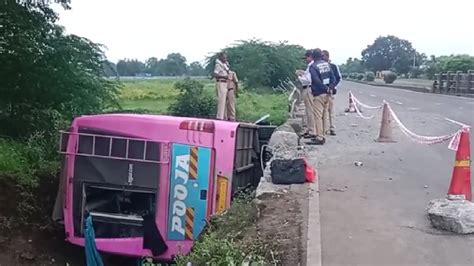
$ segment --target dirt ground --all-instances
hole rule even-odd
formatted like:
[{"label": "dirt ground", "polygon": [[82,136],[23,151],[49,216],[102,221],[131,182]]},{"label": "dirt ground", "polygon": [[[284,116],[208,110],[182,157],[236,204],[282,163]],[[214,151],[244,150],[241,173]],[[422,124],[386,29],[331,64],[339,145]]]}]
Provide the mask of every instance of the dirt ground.
[{"label": "dirt ground", "polygon": [[308,202],[308,187],[305,183],[304,185],[292,185],[286,194],[274,194],[270,196],[265,196],[258,205],[259,209],[259,215],[257,221],[257,228],[258,234],[266,240],[273,242],[274,256],[279,260],[277,265],[306,265],[307,224]]},{"label": "dirt ground", "polygon": [[[33,200],[26,202],[21,202],[21,199],[25,199],[24,191],[15,186],[13,182],[7,177],[0,177],[0,266],[31,265],[67,265],[85,265],[83,258],[83,252],[80,248],[67,244],[64,240],[65,237],[63,228],[56,228],[52,226],[48,220],[56,194],[57,185],[54,178],[42,178],[40,187],[41,189],[27,196]],[[41,196],[41,200],[37,199]]]}]

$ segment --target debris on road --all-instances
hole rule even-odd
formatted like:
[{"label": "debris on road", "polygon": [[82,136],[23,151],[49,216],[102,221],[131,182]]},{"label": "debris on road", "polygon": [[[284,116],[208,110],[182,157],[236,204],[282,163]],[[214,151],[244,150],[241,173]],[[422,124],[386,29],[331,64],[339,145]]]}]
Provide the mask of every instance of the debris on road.
[{"label": "debris on road", "polygon": [[474,203],[466,200],[465,199],[464,195],[451,195],[444,199],[436,199],[431,201],[428,206],[427,212],[432,225],[438,229],[449,231],[460,234],[470,234],[474,233]]},{"label": "debris on road", "polygon": [[333,188],[327,188],[327,191],[341,192],[345,192],[346,190],[345,189]]},{"label": "debris on road", "polygon": [[359,167],[363,166],[363,163],[359,161],[355,161],[354,164],[354,165]]},{"label": "debris on road", "polygon": [[257,185],[256,194],[256,198],[259,199],[264,196],[268,194],[283,194],[287,192],[288,192],[289,186],[290,185],[278,185],[274,184],[270,181],[263,177],[262,177],[258,186]]},{"label": "debris on road", "polygon": [[428,189],[428,185],[424,185],[424,189]]}]

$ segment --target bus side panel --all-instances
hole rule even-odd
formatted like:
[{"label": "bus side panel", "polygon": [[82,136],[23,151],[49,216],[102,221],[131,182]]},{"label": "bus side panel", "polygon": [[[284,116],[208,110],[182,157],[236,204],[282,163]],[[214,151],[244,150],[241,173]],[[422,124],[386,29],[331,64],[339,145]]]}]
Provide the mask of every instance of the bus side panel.
[{"label": "bus side panel", "polygon": [[193,240],[197,238],[205,226],[208,201],[209,187],[209,179],[211,163],[211,149],[189,145],[173,144],[172,149],[170,180],[170,190],[168,212],[168,240]]}]

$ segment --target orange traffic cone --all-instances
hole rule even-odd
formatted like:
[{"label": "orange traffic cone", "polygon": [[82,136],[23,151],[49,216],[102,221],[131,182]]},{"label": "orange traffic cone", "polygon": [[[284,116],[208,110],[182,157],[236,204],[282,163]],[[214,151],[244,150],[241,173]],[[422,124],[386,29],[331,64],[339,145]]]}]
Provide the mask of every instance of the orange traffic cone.
[{"label": "orange traffic cone", "polygon": [[451,182],[448,193],[450,195],[465,195],[466,200],[472,201],[471,183],[470,158],[470,151],[469,130],[465,128],[461,133],[458,148],[456,154],[454,166],[452,176]]},{"label": "orange traffic cone", "polygon": [[380,142],[397,142],[393,139],[392,132],[391,121],[391,117],[390,113],[388,109],[389,108],[387,102],[385,102],[383,107],[383,111],[381,125],[379,136],[379,138],[375,141]]},{"label": "orange traffic cone", "polygon": [[345,109],[345,112],[352,113],[356,112],[355,106],[352,98],[352,94],[353,93],[349,92],[349,107]]}]

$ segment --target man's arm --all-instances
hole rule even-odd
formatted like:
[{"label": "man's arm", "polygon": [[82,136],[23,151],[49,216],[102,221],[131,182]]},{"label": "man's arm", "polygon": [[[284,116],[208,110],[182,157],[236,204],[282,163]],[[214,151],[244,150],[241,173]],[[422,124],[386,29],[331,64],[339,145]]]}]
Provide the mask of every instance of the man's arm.
[{"label": "man's arm", "polygon": [[337,84],[335,75],[333,70],[331,69],[330,73],[328,74],[330,74],[329,81],[330,79],[328,87],[331,89],[335,89],[335,88]]},{"label": "man's arm", "polygon": [[217,78],[221,78],[226,79],[228,78],[228,74],[226,70],[223,67],[221,63],[216,61],[214,71],[214,77]]},{"label": "man's arm", "polygon": [[302,71],[298,73],[298,78],[302,86],[307,86],[311,85],[311,76],[309,72],[310,71]]},{"label": "man's arm", "polygon": [[238,81],[239,83],[239,81],[237,76],[235,72],[233,72],[233,77],[235,85],[235,93],[237,96],[239,88]]},{"label": "man's arm", "polygon": [[338,66],[334,64],[335,74],[334,72],[335,80],[335,86],[336,86],[340,83],[341,79],[341,75],[340,70]]}]

